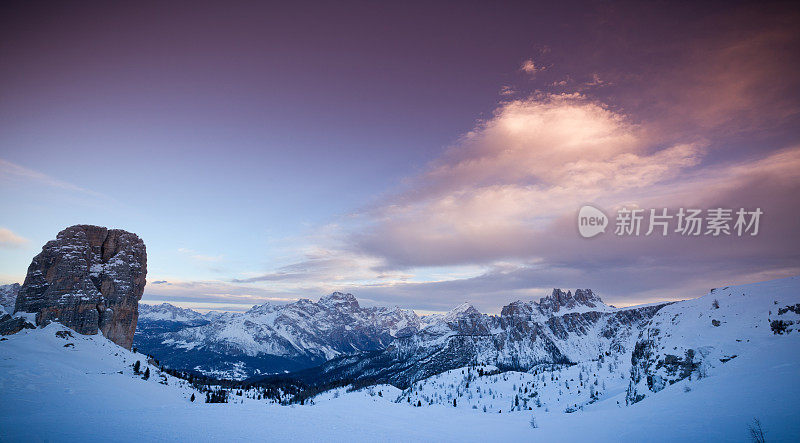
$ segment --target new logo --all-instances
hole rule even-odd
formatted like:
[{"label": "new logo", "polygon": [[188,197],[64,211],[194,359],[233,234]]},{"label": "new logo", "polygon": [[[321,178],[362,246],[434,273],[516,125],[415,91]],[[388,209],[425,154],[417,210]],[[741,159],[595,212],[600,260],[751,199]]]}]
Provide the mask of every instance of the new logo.
[{"label": "new logo", "polygon": [[578,229],[581,236],[585,238],[590,238],[604,232],[608,224],[608,217],[600,210],[592,206],[587,205],[580,208],[578,216]]}]

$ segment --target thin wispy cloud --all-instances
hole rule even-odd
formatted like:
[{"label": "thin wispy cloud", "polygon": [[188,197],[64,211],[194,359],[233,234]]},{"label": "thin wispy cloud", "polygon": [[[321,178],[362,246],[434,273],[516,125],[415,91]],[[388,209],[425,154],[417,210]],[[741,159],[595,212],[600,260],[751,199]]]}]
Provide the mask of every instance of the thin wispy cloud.
[{"label": "thin wispy cloud", "polygon": [[0,248],[17,248],[27,244],[28,240],[25,238],[4,227],[0,227]]},{"label": "thin wispy cloud", "polygon": [[177,250],[181,253],[186,255],[193,260],[200,262],[210,263],[214,263],[223,261],[225,255],[213,255],[201,254],[194,250],[185,248],[180,248]]},{"label": "thin wispy cloud", "polygon": [[0,158],[0,179],[12,181],[11,180],[38,184],[67,191],[94,197],[109,198],[101,193],[78,186],[73,184],[53,177],[38,171],[33,170]]},{"label": "thin wispy cloud", "polygon": [[245,310],[251,307],[268,301],[278,303],[284,303],[294,301],[300,298],[319,297],[331,291],[329,287],[317,286],[307,286],[299,288],[295,291],[278,288],[211,280],[191,281],[169,278],[168,284],[146,285],[143,302],[147,303],[166,302],[183,306],[203,306],[208,309],[231,310]]},{"label": "thin wispy cloud", "polygon": [[499,92],[499,95],[504,96],[510,96],[516,94],[516,92],[513,87],[512,87],[508,85],[503,85],[505,86],[502,86]]}]

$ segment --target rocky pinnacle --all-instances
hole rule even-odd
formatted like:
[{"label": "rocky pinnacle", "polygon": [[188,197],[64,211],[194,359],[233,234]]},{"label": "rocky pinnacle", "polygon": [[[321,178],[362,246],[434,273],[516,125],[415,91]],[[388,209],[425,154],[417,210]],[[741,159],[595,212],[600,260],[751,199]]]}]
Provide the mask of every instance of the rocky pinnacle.
[{"label": "rocky pinnacle", "polygon": [[14,312],[36,313],[36,325],[43,326],[51,322],[58,322],[82,334],[91,335],[100,332],[106,337],[121,346],[130,349],[138,318],[138,302],[142,296],[146,281],[146,249],[142,240],[135,234],[123,230],[87,225],[75,225],[62,230],[55,240],[48,241],[29,266],[24,283],[19,291]]}]

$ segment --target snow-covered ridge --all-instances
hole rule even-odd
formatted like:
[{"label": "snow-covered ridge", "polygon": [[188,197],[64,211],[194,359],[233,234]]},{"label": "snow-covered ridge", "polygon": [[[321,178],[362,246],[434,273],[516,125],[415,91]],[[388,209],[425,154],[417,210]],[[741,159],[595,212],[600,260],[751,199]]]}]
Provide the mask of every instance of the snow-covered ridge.
[{"label": "snow-covered ridge", "polygon": [[402,387],[448,370],[469,365],[495,366],[505,369],[527,370],[541,364],[562,365],[588,361],[605,352],[623,355],[632,351],[639,332],[659,309],[668,303],[619,309],[605,305],[590,289],[563,292],[554,288],[553,294],[538,301],[517,301],[505,306],[499,316],[483,314],[468,303],[463,303],[446,314],[424,319],[418,331],[412,334],[399,336],[381,353],[333,360],[312,371],[307,371],[298,376],[306,383],[335,383],[341,380],[367,379]]},{"label": "snow-covered ridge", "polygon": [[[361,307],[353,295],[337,292],[321,297],[318,302],[305,299],[281,305],[268,302],[241,313],[206,315],[168,305],[145,308],[140,317],[137,345],[140,349],[153,354],[171,366],[197,370],[209,374],[241,378],[251,375],[297,369],[318,364],[340,355],[383,349],[398,335],[413,333],[420,328],[421,320],[413,311],[386,307]],[[175,327],[165,330],[156,320],[164,320],[186,323],[185,327]]]},{"label": "snow-covered ridge", "polygon": [[139,305],[139,321],[163,321],[188,322],[207,319],[208,315],[204,315],[191,309],[178,307],[168,303],[164,303],[157,305],[152,305],[141,303]]},{"label": "snow-covered ridge", "polygon": [[[457,334],[488,335],[503,333],[511,318],[533,324],[545,324],[551,319],[575,314],[596,313],[611,313],[622,311],[608,306],[589,289],[578,289],[573,292],[554,289],[552,294],[537,301],[516,301],[503,308],[501,316],[483,314],[467,302],[442,315],[417,316],[413,311],[398,308],[378,307],[363,308],[352,294],[337,292],[321,297],[318,302],[306,299],[283,305],[269,302],[255,306],[246,312],[205,315],[166,304],[144,308],[140,316],[137,346],[170,364],[217,375],[242,376],[295,370],[321,363],[336,357],[384,349],[399,339],[404,340],[410,337],[428,347],[441,345]],[[152,326],[150,322],[158,320],[186,323],[186,327],[164,330],[161,325]],[[558,358],[568,359],[571,355]]]},{"label": "snow-covered ridge", "polygon": [[[339,359],[326,363],[315,372],[303,373],[302,381],[314,383],[334,383],[340,380],[367,379],[402,387],[452,369],[473,365],[486,365],[525,372],[540,365],[583,364],[604,355],[633,363],[628,401],[632,402],[688,376],[699,368],[713,367],[730,360],[745,338],[727,337],[724,345],[712,339],[730,324],[739,325],[729,329],[740,335],[742,330],[751,328],[766,336],[772,336],[772,330],[791,331],[800,323],[800,276],[776,281],[719,289],[704,297],[688,301],[619,308],[608,307],[588,290],[576,291],[574,296],[558,290],[538,303],[518,301],[507,305],[500,316],[479,315],[466,304],[442,317],[443,321],[431,325],[410,336],[399,337],[381,354]],[[676,335],[683,337],[675,343],[669,340]],[[750,325],[740,323],[746,318],[752,319]]]}]

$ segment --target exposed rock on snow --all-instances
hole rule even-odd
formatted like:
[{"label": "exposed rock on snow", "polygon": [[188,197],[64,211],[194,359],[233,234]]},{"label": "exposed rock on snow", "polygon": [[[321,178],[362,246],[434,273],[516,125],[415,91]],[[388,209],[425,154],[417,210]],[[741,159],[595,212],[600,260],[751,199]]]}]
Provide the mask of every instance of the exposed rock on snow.
[{"label": "exposed rock on snow", "polygon": [[593,294],[591,289],[576,289],[574,297],[570,290],[565,293],[560,289],[554,289],[551,296],[542,298],[538,304],[539,311],[546,315],[571,310],[578,308],[604,308],[606,307],[600,298]]},{"label": "exposed rock on snow", "polygon": [[0,335],[10,335],[15,334],[23,329],[34,329],[35,325],[31,323],[28,319],[23,316],[13,316],[9,314],[0,314]]},{"label": "exposed rock on snow", "polygon": [[131,348],[138,315],[138,302],[142,295],[146,281],[146,250],[143,241],[136,235],[126,231],[88,225],[77,225],[65,229],[58,234],[56,239],[48,242],[32,261],[16,301],[15,312],[36,313],[36,325],[43,326],[56,321],[82,334],[92,335],[100,332],[114,342],[126,348]]}]

